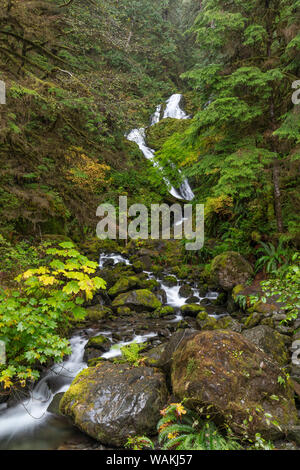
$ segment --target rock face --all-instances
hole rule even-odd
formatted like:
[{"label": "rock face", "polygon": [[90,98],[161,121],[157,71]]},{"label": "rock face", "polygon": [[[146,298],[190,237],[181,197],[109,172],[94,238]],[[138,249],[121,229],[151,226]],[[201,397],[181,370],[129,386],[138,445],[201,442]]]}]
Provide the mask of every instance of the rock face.
[{"label": "rock face", "polygon": [[174,353],[171,371],[171,377],[173,392],[179,399],[188,398],[193,406],[213,405],[209,413],[213,410],[238,434],[242,434],[246,431],[249,436],[253,436],[257,433],[261,433],[264,438],[274,438],[279,436],[281,432],[276,423],[283,429],[296,423],[297,416],[292,387],[287,381],[283,386],[278,381],[278,376],[285,377],[278,365],[274,362],[252,343],[240,334],[232,331],[217,330],[196,333],[181,343]]},{"label": "rock face", "polygon": [[214,258],[212,262],[211,275],[212,281],[223,288],[224,290],[229,291],[233,289],[236,285],[243,284],[250,279],[253,274],[253,269],[251,265],[238,253],[229,251],[222,254]]},{"label": "rock face", "polygon": [[286,345],[287,341],[290,339],[269,327],[264,325],[261,325],[256,327],[249,329],[243,332],[243,336],[255,344],[260,348],[267,354],[271,356],[277,363],[281,365],[285,365],[289,362],[289,358],[288,351]]},{"label": "rock face", "polygon": [[116,297],[112,303],[112,307],[116,308],[125,306],[133,309],[137,311],[144,311],[142,310],[152,311],[162,306],[161,302],[158,299],[152,292],[146,289],[139,289],[141,290],[136,290],[121,294],[117,297]]},{"label": "rock face", "polygon": [[130,366],[122,364],[113,364],[106,362],[100,364],[93,368],[86,369],[79,374],[63,397],[60,403],[60,412],[69,417],[79,429],[95,439],[106,445],[123,446],[129,436],[144,435],[150,435],[155,433],[156,425],[159,418],[159,412],[167,402],[167,390],[164,375],[152,368],[148,367],[131,368]]}]

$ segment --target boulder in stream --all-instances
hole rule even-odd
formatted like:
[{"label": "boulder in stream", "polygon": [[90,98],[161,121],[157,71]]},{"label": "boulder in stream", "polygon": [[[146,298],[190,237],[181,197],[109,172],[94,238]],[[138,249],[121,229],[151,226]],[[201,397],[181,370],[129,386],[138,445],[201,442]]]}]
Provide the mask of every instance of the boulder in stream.
[{"label": "boulder in stream", "polygon": [[163,374],[150,367],[134,367],[124,364],[115,364],[104,362],[93,368],[85,369],[76,377],[68,391],[64,395],[60,403],[60,412],[69,417],[79,429],[103,444],[119,447],[124,445],[129,437],[140,435],[153,435],[156,431],[156,425],[160,416],[160,410],[166,405],[168,394],[165,379]]},{"label": "boulder in stream", "polygon": [[112,303],[112,307],[116,308],[125,306],[133,309],[136,311],[153,311],[162,306],[160,301],[150,290],[146,289],[138,289],[140,290],[135,290],[125,293],[121,294],[116,297]]}]

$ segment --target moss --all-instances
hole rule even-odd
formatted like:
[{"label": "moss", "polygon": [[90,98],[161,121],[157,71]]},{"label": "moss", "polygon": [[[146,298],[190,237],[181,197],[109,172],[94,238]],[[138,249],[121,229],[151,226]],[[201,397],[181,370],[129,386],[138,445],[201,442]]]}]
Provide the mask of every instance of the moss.
[{"label": "moss", "polygon": [[202,311],[199,313],[198,312],[197,318],[196,316],[198,322],[206,320],[208,317],[208,313],[204,310]]},{"label": "moss", "polygon": [[89,348],[102,349],[103,345],[109,343],[110,341],[108,338],[102,335],[98,335],[98,336],[91,338],[89,340],[87,344],[88,349]]},{"label": "moss", "polygon": [[237,296],[243,291],[245,287],[242,285],[240,284],[238,285],[233,288],[232,295],[233,299],[236,300]]},{"label": "moss", "polygon": [[195,316],[195,317],[200,313],[202,312],[207,313],[205,307],[202,306],[197,304],[184,304],[180,309],[182,314],[184,315]]},{"label": "moss", "polygon": [[133,288],[137,286],[139,286],[140,281],[138,277],[132,276],[130,277],[122,277],[114,284],[115,285],[108,290],[108,294],[113,297],[114,297],[119,294],[124,293]]},{"label": "moss", "polygon": [[132,313],[131,309],[128,307],[122,306],[124,307],[119,307],[117,310],[118,315],[125,315],[123,316],[131,315]]},{"label": "moss", "polygon": [[169,306],[158,307],[152,314],[151,312],[151,317],[156,318],[161,318],[165,316],[173,315],[174,313],[175,312],[173,307]]},{"label": "moss", "polygon": [[160,150],[169,137],[178,132],[181,133],[188,127],[189,123],[185,120],[180,120],[169,118],[163,120],[154,126],[149,127],[147,130],[147,143],[149,147],[155,150]]},{"label": "moss", "polygon": [[244,322],[244,327],[247,328],[251,328],[257,326],[260,322],[262,317],[260,313],[256,312],[254,312],[248,316]]},{"label": "moss", "polygon": [[163,305],[161,303],[158,299],[152,292],[146,289],[141,289],[118,295],[119,296],[112,302],[112,306],[116,308],[120,307],[125,306],[141,309],[151,310],[155,310]]},{"label": "moss", "polygon": [[87,319],[91,321],[99,321],[110,316],[113,312],[112,311],[109,307],[105,307],[105,306],[100,305],[98,306],[93,306],[88,308],[87,311]]},{"label": "moss", "polygon": [[177,285],[177,278],[174,276],[172,276],[168,275],[163,278],[164,284],[170,287],[173,286]]}]

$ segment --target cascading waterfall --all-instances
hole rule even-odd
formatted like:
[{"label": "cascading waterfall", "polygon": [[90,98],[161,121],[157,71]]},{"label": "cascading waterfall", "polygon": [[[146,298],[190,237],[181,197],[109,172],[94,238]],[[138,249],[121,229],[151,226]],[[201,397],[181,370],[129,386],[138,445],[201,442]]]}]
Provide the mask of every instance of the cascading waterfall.
[{"label": "cascading waterfall", "polygon": [[[152,162],[154,166],[162,170],[162,169],[155,160],[155,151],[146,145],[146,139],[145,128],[138,129],[134,129],[126,136],[128,140],[135,142],[139,147],[145,157]],[[187,119],[190,117],[179,107],[183,96],[180,94],[173,94],[166,102],[166,107],[163,115],[163,119],[167,118],[182,119]],[[170,183],[167,178],[163,178],[171,194],[178,199],[190,201],[194,198],[194,194],[186,177],[183,181],[179,189],[175,189]],[[160,122],[161,118],[162,105],[158,105],[155,112],[150,120],[150,127]],[[182,173],[178,169],[179,174]]]}]

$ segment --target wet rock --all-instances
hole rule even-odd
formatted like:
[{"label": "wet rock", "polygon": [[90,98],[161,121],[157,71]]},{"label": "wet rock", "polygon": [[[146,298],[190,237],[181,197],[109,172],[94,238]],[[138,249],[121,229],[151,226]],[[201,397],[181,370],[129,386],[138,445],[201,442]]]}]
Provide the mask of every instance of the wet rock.
[{"label": "wet rock", "polygon": [[243,284],[249,280],[254,274],[252,266],[237,252],[228,251],[214,258],[212,262],[211,269],[211,278],[214,284],[218,285],[226,291],[232,290],[235,286],[239,284]]},{"label": "wet rock", "polygon": [[163,281],[164,285],[168,286],[169,287],[176,286],[178,283],[177,278],[174,276],[168,275],[163,277]]},{"label": "wet rock", "polygon": [[206,312],[206,308],[198,304],[184,304],[180,309],[181,312],[183,316],[186,316],[197,317],[197,315],[201,312]]},{"label": "wet rock", "polygon": [[174,315],[175,311],[173,307],[169,306],[158,307],[153,313],[150,314],[152,318],[162,318],[166,316],[173,315]]},{"label": "wet rock", "polygon": [[150,291],[146,289],[137,290],[131,291],[127,293],[121,294],[112,302],[112,307],[116,308],[125,306],[133,309],[136,311],[153,311],[162,306],[160,300]]},{"label": "wet rock", "polygon": [[296,423],[297,415],[292,388],[288,380],[284,387],[278,383],[278,377],[284,374],[280,367],[252,343],[240,334],[231,331],[217,330],[199,332],[182,341],[173,354],[171,377],[173,392],[179,399],[188,398],[191,406],[205,406],[212,405],[211,409],[227,423],[235,433],[241,434],[245,431],[252,437],[257,433],[268,439],[279,438],[282,434],[276,422],[280,425],[282,430]]},{"label": "wet rock", "polygon": [[167,302],[167,297],[166,293],[163,289],[159,289],[155,288],[154,291],[154,293],[159,300],[162,304],[166,304]]},{"label": "wet rock", "polygon": [[289,357],[287,346],[288,338],[269,327],[264,325],[260,325],[250,329],[246,330],[242,333],[245,338],[252,342],[266,353],[270,355],[277,363],[281,365],[285,365],[288,363]]},{"label": "wet rock", "polygon": [[122,364],[113,364],[106,362],[92,368],[86,369],[78,375],[60,402],[60,412],[68,416],[79,429],[95,439],[106,445],[123,446],[129,437],[140,435],[150,435],[155,434],[160,411],[166,403],[168,395],[164,375],[150,367],[132,367]]},{"label": "wet rock", "polygon": [[192,297],[193,295],[193,290],[191,286],[187,285],[184,285],[180,287],[179,291],[179,295],[185,298]]},{"label": "wet rock", "polygon": [[197,322],[199,326],[202,330],[209,330],[226,329],[240,333],[242,330],[242,326],[239,322],[228,315],[218,318],[210,316],[205,316],[200,313],[197,317]]},{"label": "wet rock", "polygon": [[185,329],[177,332],[173,334],[168,342],[163,346],[162,353],[160,357],[157,362],[157,366],[163,369],[167,373],[169,374],[172,361],[172,358],[174,353],[184,340],[194,334],[196,330],[190,329]]},{"label": "wet rock", "polygon": [[135,287],[139,286],[139,278],[133,276],[131,277],[122,277],[114,284],[115,285],[108,290],[108,294],[112,297],[114,297],[122,293],[124,293],[134,288]]},{"label": "wet rock", "polygon": [[194,304],[200,301],[199,297],[195,296],[194,296],[187,298],[186,303],[189,304]]},{"label": "wet rock", "polygon": [[112,310],[108,307],[101,305],[95,305],[97,306],[93,306],[86,309],[87,311],[87,319],[91,321],[98,321],[103,320],[103,319],[108,317],[113,314]]},{"label": "wet rock", "polygon": [[85,348],[84,357],[84,359],[86,362],[90,360],[98,357],[105,352],[109,351],[109,350],[111,346],[111,342],[109,338],[105,336],[101,335],[100,335],[90,338]]},{"label": "wet rock", "polygon": [[59,392],[61,393],[57,393],[53,398],[50,404],[47,409],[47,412],[57,415],[61,415],[60,411],[59,410],[59,405],[62,398],[64,394],[63,392]]}]

